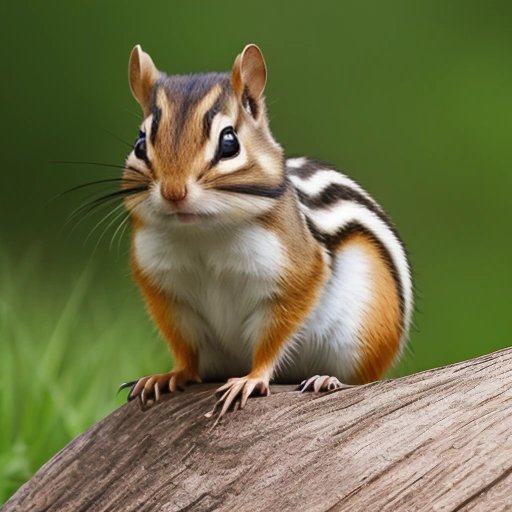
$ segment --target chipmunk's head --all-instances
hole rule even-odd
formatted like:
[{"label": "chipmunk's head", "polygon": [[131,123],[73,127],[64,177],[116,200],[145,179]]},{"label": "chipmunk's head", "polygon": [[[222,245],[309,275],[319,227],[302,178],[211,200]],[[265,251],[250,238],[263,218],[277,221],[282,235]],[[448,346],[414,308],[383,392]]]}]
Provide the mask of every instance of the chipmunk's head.
[{"label": "chipmunk's head", "polygon": [[[174,225],[185,223],[201,224],[238,222],[261,215],[269,209],[286,188],[282,150],[270,134],[263,96],[266,79],[266,67],[260,48],[249,44],[235,59],[231,73],[213,73],[169,76],[157,70],[150,56],[137,46],[132,50],[129,66],[129,80],[132,93],[142,109],[144,117],[132,151],[127,158],[124,187],[128,189],[136,182],[135,192],[126,199],[126,207],[145,222]],[[144,191],[140,193],[140,183],[148,185]]]}]

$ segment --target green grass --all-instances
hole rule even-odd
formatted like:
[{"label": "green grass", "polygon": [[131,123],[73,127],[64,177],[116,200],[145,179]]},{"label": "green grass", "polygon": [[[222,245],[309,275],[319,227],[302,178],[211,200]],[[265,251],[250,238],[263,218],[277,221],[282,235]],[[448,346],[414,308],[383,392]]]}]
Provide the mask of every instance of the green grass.
[{"label": "green grass", "polygon": [[117,289],[99,272],[90,267],[79,271],[42,273],[37,258],[27,258],[19,263],[1,261],[0,272],[2,285],[0,303],[0,384],[2,391],[0,397],[0,504],[4,501],[44,463],[70,440],[124,402],[125,394],[116,397],[116,388],[122,381],[135,378],[143,373],[165,369],[169,364],[169,357],[146,317],[135,290],[126,276],[126,286]]}]

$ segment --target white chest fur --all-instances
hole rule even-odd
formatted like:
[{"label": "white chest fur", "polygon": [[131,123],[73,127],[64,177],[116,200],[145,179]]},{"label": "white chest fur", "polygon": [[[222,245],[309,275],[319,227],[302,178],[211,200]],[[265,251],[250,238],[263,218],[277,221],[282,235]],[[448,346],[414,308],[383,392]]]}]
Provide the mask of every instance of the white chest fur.
[{"label": "white chest fur", "polygon": [[269,314],[269,299],[277,291],[279,279],[286,261],[286,255],[277,236],[272,232],[261,227],[250,225],[224,231],[175,228],[171,230],[149,227],[139,228],[135,238],[135,257],[140,268],[157,286],[174,299],[176,309],[173,314],[187,339],[196,345],[200,354],[200,375],[204,378],[220,378],[247,373],[250,369],[252,348],[261,336]]}]

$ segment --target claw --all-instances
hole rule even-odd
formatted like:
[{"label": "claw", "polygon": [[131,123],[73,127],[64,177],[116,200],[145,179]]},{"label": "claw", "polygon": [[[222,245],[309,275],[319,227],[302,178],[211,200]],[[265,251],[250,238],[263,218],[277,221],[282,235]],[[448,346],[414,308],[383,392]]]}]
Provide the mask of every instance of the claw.
[{"label": "claw", "polygon": [[306,391],[310,390],[310,388],[312,384],[315,380],[319,378],[319,375],[313,375],[315,376],[311,377],[310,378],[303,381],[302,382],[299,387],[299,390],[303,393]]},{"label": "claw", "polygon": [[176,379],[174,375],[169,379],[168,386],[169,392],[173,393],[174,392],[176,391]]},{"label": "claw", "polygon": [[133,387],[138,381],[139,380],[135,380],[127,382],[121,384],[118,388],[117,393],[118,393],[124,389]]},{"label": "claw", "polygon": [[123,383],[119,386],[116,394],[118,394],[123,390],[129,388],[130,390],[127,396],[127,400],[128,402],[134,399],[134,398],[131,394],[134,388],[138,381],[139,380],[133,380],[135,381],[131,381],[124,383]]},{"label": "claw", "polygon": [[323,389],[325,389],[325,387],[326,381],[330,378],[327,376],[323,376],[319,378],[313,383],[313,387],[314,391],[318,393],[319,392]]},{"label": "claw", "polygon": [[234,404],[236,399],[240,392],[244,388],[245,382],[240,383],[235,383],[229,391],[229,393],[225,399],[224,403],[218,417],[218,421],[229,409]]},{"label": "claw", "polygon": [[246,404],[248,399],[254,390],[256,386],[256,383],[252,382],[248,382],[246,386],[243,388],[240,403],[240,409],[244,408]]},{"label": "claw", "polygon": [[128,382],[121,385],[118,392],[123,389],[130,388],[127,400],[130,401],[138,397],[140,406],[142,410],[146,410],[160,401],[162,394],[175,392],[178,389],[183,390],[186,384],[201,381],[198,375],[188,370],[176,370],[166,373],[143,377],[135,381]]},{"label": "claw", "polygon": [[270,393],[269,388],[268,379],[264,378],[257,378],[246,376],[247,377],[229,379],[226,384],[217,389],[216,394],[220,396],[213,408],[211,412],[207,413],[206,417],[210,418],[217,414],[213,428],[217,425],[222,417],[230,410],[236,411],[244,408],[247,402],[248,398],[256,393],[268,396]]},{"label": "claw", "polygon": [[338,389],[346,389],[351,388],[356,386],[342,383],[335,377],[330,376],[326,375],[320,376],[321,375],[316,375],[312,377],[301,382],[297,389],[302,393],[310,391],[319,392],[331,391]]}]

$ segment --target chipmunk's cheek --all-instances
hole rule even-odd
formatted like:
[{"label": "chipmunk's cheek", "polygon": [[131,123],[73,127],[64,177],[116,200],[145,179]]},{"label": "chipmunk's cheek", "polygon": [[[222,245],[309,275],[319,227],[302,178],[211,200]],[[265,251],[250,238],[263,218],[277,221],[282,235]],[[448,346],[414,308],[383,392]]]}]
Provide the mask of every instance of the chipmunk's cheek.
[{"label": "chipmunk's cheek", "polygon": [[126,198],[124,201],[125,208],[131,213],[132,213],[143,219],[147,217],[152,213],[153,209],[151,197],[151,192],[146,192],[138,196]]},{"label": "chipmunk's cheek", "polygon": [[194,213],[200,216],[211,216],[218,213],[218,201],[215,200],[215,191],[203,187],[203,185],[195,181],[188,181],[187,186],[188,191],[187,198],[187,206],[186,211],[190,213]]}]

